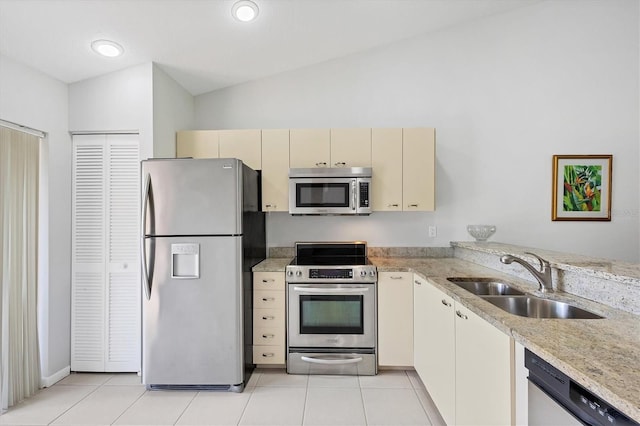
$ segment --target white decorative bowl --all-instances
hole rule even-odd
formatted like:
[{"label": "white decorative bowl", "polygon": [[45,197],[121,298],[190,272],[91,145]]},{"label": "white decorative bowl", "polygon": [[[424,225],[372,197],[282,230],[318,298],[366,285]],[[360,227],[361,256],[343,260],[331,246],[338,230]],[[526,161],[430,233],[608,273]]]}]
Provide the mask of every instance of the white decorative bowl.
[{"label": "white decorative bowl", "polygon": [[468,233],[478,241],[485,241],[493,235],[496,231],[496,226],[492,225],[468,225],[467,228]]}]

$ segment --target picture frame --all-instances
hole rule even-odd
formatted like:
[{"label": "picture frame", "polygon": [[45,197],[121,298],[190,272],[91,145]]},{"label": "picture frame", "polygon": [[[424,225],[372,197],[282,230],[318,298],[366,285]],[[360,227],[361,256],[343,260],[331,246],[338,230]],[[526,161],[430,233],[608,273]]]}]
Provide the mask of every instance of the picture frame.
[{"label": "picture frame", "polygon": [[553,155],[552,221],[611,221],[612,155]]}]

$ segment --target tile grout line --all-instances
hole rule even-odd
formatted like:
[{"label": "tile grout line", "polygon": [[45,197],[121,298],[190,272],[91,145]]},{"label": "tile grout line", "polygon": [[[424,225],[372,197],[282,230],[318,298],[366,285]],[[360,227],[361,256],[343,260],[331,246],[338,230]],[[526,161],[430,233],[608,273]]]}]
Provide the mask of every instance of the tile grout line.
[{"label": "tile grout line", "polygon": [[179,415],[173,424],[173,425],[177,425],[177,424],[180,420],[180,419],[191,405],[195,399],[200,393],[202,391],[197,391]]},{"label": "tile grout line", "polygon": [[306,415],[308,398],[309,392],[309,388],[310,382],[309,377],[307,374],[307,379],[305,393],[305,398],[303,406],[303,410],[302,417],[301,426],[305,424],[305,419]]},{"label": "tile grout line", "polygon": [[360,380],[360,376],[357,377],[358,381],[358,386],[363,412],[365,422],[365,426],[369,424],[366,407],[365,405],[363,392],[362,391],[362,384]]},{"label": "tile grout line", "polygon": [[[70,406],[57,416],[47,423],[47,425],[52,425],[55,421],[61,417],[77,405],[99,389],[104,383],[97,385],[86,385],[88,384],[83,385],[63,384],[57,383],[53,385],[66,386],[80,386],[84,387],[93,386],[97,386],[93,390],[77,401]],[[49,388],[50,390],[53,386]]]},{"label": "tile grout line", "polygon": [[145,391],[141,393],[139,397],[137,398],[119,414],[114,420],[111,424],[112,425],[116,424],[116,423],[124,414],[126,412],[142,398],[148,391],[145,385]]}]

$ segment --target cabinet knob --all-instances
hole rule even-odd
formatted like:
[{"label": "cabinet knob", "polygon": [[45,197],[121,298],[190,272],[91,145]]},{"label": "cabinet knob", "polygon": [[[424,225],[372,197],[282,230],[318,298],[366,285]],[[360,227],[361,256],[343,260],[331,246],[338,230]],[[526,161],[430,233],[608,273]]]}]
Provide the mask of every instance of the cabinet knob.
[{"label": "cabinet knob", "polygon": [[265,204],[265,207],[268,208],[277,208],[277,205],[273,204]]},{"label": "cabinet knob", "polygon": [[418,285],[421,285],[421,282],[417,280],[414,280],[414,283]]},{"label": "cabinet knob", "polygon": [[276,336],[273,334],[264,334],[261,336],[265,339],[272,339]]},{"label": "cabinet knob", "polygon": [[418,204],[416,203],[414,204],[408,204],[408,207],[411,208],[417,208],[418,206]]},{"label": "cabinet knob", "polygon": [[316,167],[326,167],[327,165],[327,163],[325,162],[317,162],[315,163]]},{"label": "cabinet knob", "polygon": [[338,162],[334,163],[334,166],[341,167],[339,166],[344,166],[347,164],[344,162]]},{"label": "cabinet knob", "polygon": [[268,357],[266,358],[274,357],[274,353],[262,353],[262,357]]},{"label": "cabinet knob", "polygon": [[450,305],[452,304],[444,299],[443,300],[442,298],[441,303],[444,305],[448,307],[452,306]]},{"label": "cabinet knob", "polygon": [[273,297],[264,297],[263,296],[262,301],[266,302],[271,301],[275,301],[275,298]]},{"label": "cabinet knob", "polygon": [[464,314],[462,314],[460,310],[456,310],[456,315],[461,318],[467,320],[468,318],[468,316]]},{"label": "cabinet knob", "polygon": [[265,320],[273,320],[276,318],[273,316],[263,316],[262,319]]},{"label": "cabinet knob", "polygon": [[388,207],[399,207],[399,204],[395,203],[393,204],[388,204]]}]

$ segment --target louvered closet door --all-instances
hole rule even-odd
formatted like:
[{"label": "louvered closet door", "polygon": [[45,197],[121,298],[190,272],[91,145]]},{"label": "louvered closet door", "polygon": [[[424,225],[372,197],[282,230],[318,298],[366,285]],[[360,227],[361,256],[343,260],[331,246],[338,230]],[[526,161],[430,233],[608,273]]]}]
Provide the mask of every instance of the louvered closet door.
[{"label": "louvered closet door", "polygon": [[71,370],[76,371],[139,371],[140,359],[140,308],[138,240],[139,206],[139,144],[137,135],[75,135],[73,142],[73,227],[72,292],[72,351]]}]

